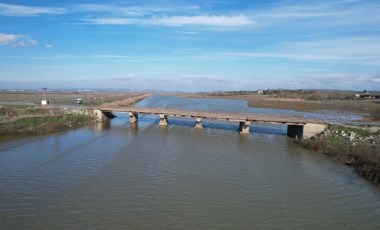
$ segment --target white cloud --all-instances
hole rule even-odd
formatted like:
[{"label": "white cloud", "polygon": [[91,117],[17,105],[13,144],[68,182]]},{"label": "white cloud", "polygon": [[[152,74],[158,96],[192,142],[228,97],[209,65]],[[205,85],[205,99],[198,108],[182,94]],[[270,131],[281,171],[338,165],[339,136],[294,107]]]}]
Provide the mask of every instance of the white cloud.
[{"label": "white cloud", "polygon": [[244,26],[251,25],[256,22],[243,15],[233,16],[226,16],[224,15],[218,16],[200,15],[198,16],[175,16],[155,17],[146,19],[134,18],[104,18],[86,19],[84,20],[91,24],[112,25],[133,25],[137,24],[144,25],[149,25],[172,26],[196,26],[194,25],[203,26],[231,27]]},{"label": "white cloud", "polygon": [[16,42],[20,36],[21,35],[7,34],[0,33],[0,46],[3,45],[7,45],[12,44]]},{"label": "white cloud", "polygon": [[22,35],[8,34],[0,33],[0,46],[2,46],[9,45],[13,47],[24,46],[22,47],[29,46],[38,46],[38,41],[33,39],[26,35]]},{"label": "white cloud", "polygon": [[226,15],[219,16],[215,16],[202,15],[198,16],[176,16],[159,18],[159,19],[152,20],[152,24],[170,26],[180,26],[193,25],[214,26],[229,27],[240,26],[244,26],[254,24],[254,22],[245,16],[241,15],[235,16],[224,16]]},{"label": "white cloud", "polygon": [[130,82],[136,79],[136,75],[133,73],[128,73],[127,75],[119,76],[111,77],[103,79],[105,80],[117,82],[123,82],[125,81]]},{"label": "white cloud", "polygon": [[302,88],[315,89],[335,89],[358,90],[365,88],[370,90],[377,89],[380,85],[380,76],[372,76],[349,73],[335,73],[310,76],[296,76],[286,78],[286,84],[283,78],[278,78],[267,75],[262,75],[252,76],[247,79],[232,79],[224,76],[201,74],[174,74],[166,73],[164,77],[157,78],[155,77],[140,76],[130,75],[119,77],[115,77],[103,79],[99,79],[99,81],[114,87],[128,81],[130,87],[135,88],[140,88],[144,87],[149,88],[166,90],[193,91],[228,90],[248,90],[272,88],[281,88],[298,89]]},{"label": "white cloud", "polygon": [[322,62],[332,61],[338,63],[348,63],[366,65],[380,65],[380,49],[379,36],[370,36],[366,37],[357,37],[334,39],[304,41],[292,42],[280,42],[272,46],[275,48],[264,51],[250,51],[222,52],[206,54],[196,56],[200,59],[226,59],[231,58],[254,59],[262,58],[269,59],[287,59],[297,61],[324,61]]},{"label": "white cloud", "polygon": [[66,12],[66,8],[60,8],[42,7],[30,6],[16,5],[0,3],[0,15],[3,16],[14,16],[18,17],[29,16],[37,16],[45,14],[62,14]]},{"label": "white cloud", "polygon": [[285,1],[273,4],[271,7],[260,10],[248,10],[252,18],[257,20],[262,25],[279,27],[277,28],[281,29],[285,28],[294,30],[299,29],[303,30],[303,32],[310,30],[322,29],[338,27],[341,31],[343,26],[347,26],[351,33],[354,26],[362,25],[361,29],[378,28],[378,22],[380,19],[380,15],[378,12],[380,5],[380,1],[359,1],[355,0],[351,1],[337,0],[339,1]]},{"label": "white cloud", "polygon": [[101,4],[78,4],[74,6],[73,5],[73,10],[79,12],[91,12],[108,13],[121,15],[136,16],[142,16],[147,14],[150,10],[137,6],[126,7],[126,6],[111,5]]},{"label": "white cloud", "polygon": [[174,33],[178,34],[193,35],[197,35],[200,33],[196,31],[178,31]]},{"label": "white cloud", "polygon": [[53,48],[53,45],[50,44],[46,44],[45,47],[46,48],[51,49],[49,48]]},{"label": "white cloud", "polygon": [[77,4],[72,6],[71,10],[75,12],[87,12],[102,13],[106,13],[112,15],[135,16],[144,16],[148,15],[169,13],[176,12],[176,13],[181,12],[197,11],[201,8],[196,5],[184,5],[180,3],[176,2],[172,2],[168,4],[163,3],[159,5],[153,1],[149,2],[145,3],[140,3],[137,7],[137,5],[113,4]]}]

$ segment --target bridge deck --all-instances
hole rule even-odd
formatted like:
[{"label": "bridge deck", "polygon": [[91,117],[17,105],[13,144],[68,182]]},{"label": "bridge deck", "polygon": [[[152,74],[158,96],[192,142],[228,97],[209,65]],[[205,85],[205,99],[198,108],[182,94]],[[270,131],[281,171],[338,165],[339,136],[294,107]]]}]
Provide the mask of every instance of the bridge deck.
[{"label": "bridge deck", "polygon": [[154,114],[158,115],[163,114],[169,116],[191,118],[198,118],[214,120],[235,121],[241,122],[246,121],[264,123],[280,124],[297,125],[305,125],[308,121],[304,117],[300,116],[282,116],[266,114],[252,113],[239,113],[221,112],[199,111],[193,111],[172,109],[158,108],[129,107],[121,108],[104,108],[106,107],[98,109],[104,112],[124,112],[131,113]]}]

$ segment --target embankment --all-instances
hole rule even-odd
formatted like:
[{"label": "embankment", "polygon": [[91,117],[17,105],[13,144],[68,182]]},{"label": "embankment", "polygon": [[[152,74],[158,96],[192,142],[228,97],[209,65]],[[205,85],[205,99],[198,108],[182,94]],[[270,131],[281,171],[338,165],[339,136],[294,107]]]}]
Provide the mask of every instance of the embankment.
[{"label": "embankment", "polygon": [[[22,136],[51,133],[81,127],[96,122],[97,118],[92,109],[87,109],[79,107],[75,108],[60,109],[54,108],[42,108],[28,107],[0,106],[0,139],[3,139]],[[151,95],[146,94],[104,104],[108,106],[120,107],[129,106],[142,100]]]},{"label": "embankment", "polygon": [[380,186],[380,129],[375,127],[363,127],[357,126],[357,127],[341,125],[330,125],[324,132],[312,138],[303,140],[299,143],[304,147],[324,154],[341,163],[351,166],[362,176]]},{"label": "embankment", "polygon": [[112,108],[127,107],[132,105],[150,96],[150,94],[145,94],[143,95],[134,97],[125,99],[112,102],[103,104],[100,105],[103,107]]},{"label": "embankment", "polygon": [[[13,108],[10,109],[2,108],[2,113],[7,110],[5,120],[4,115],[1,123],[0,124],[0,139],[4,139],[12,137],[24,136],[57,132],[80,127],[89,124],[97,120],[92,110],[87,109],[83,110],[65,109],[56,109],[52,110],[46,109],[38,109],[28,108],[24,109],[20,108],[15,109]],[[12,114],[11,110],[13,113],[16,109],[17,114]]]}]

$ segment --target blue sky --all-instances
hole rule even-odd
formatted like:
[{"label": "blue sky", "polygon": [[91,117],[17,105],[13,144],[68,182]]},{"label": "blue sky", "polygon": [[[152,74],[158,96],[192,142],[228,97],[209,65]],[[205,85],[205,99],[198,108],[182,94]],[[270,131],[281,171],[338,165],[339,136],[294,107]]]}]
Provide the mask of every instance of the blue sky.
[{"label": "blue sky", "polygon": [[40,88],[44,86],[51,88],[115,88],[196,91],[235,90],[251,90],[273,88],[313,88],[363,90],[380,90],[380,1],[337,0],[333,1],[302,1],[298,0],[268,1],[199,0],[191,1],[153,0],[132,1],[68,0],[62,1],[22,0],[0,1],[0,88]]}]

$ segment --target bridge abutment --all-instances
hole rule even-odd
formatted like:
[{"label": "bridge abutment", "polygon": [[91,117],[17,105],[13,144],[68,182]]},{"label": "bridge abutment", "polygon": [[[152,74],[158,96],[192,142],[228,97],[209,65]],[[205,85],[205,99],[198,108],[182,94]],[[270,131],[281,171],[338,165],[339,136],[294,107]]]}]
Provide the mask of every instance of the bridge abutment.
[{"label": "bridge abutment", "polygon": [[168,124],[167,115],[165,114],[161,114],[159,115],[160,117],[159,125],[162,126],[167,126]]},{"label": "bridge abutment", "polygon": [[303,137],[304,127],[303,125],[288,125],[287,128],[287,136],[291,137],[292,138],[301,138]]},{"label": "bridge abutment", "polygon": [[94,113],[97,119],[97,121],[102,121],[107,120],[111,118],[115,117],[115,115],[113,115],[112,111],[106,111],[98,110],[94,110]]},{"label": "bridge abutment", "polygon": [[241,121],[239,124],[239,133],[244,134],[249,134],[250,122],[251,121]]},{"label": "bridge abutment", "polygon": [[329,126],[326,124],[308,123],[306,124],[305,124],[303,132],[303,138],[310,138],[318,134],[323,132]]},{"label": "bridge abutment", "polygon": [[327,127],[327,125],[325,124],[309,123],[304,124],[306,125],[288,125],[287,132],[287,136],[294,138],[303,138],[307,139],[312,137],[318,134],[323,132]]},{"label": "bridge abutment", "polygon": [[105,120],[106,117],[105,116],[103,112],[104,111],[98,110],[94,110],[94,113],[96,116],[97,121],[101,121]]}]

